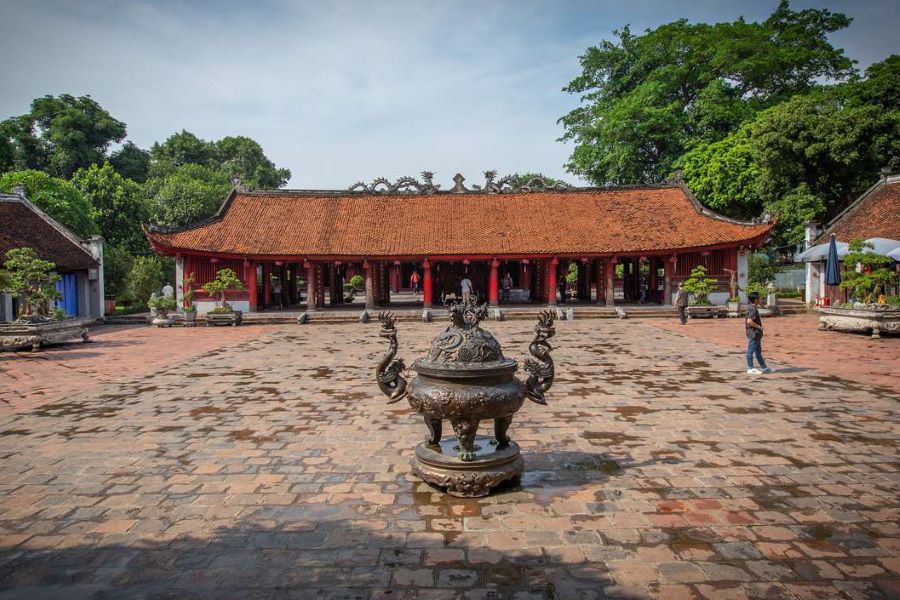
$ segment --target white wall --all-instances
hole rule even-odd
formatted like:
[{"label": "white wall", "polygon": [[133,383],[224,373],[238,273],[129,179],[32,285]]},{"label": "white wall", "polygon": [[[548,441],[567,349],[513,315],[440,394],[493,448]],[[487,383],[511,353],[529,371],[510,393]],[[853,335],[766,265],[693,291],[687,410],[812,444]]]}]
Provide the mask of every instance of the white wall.
[{"label": "white wall", "polygon": [[825,262],[808,262],[806,265],[806,272],[805,283],[806,287],[805,294],[805,303],[810,304],[815,302],[816,297],[824,295],[824,287],[823,278]]},{"label": "white wall", "polygon": [[[207,300],[195,300],[194,304],[197,308],[197,314],[204,314],[216,308],[217,304],[215,301]],[[248,300],[241,300],[237,301],[229,301],[229,303],[233,309],[245,312],[249,312],[250,308]]]}]

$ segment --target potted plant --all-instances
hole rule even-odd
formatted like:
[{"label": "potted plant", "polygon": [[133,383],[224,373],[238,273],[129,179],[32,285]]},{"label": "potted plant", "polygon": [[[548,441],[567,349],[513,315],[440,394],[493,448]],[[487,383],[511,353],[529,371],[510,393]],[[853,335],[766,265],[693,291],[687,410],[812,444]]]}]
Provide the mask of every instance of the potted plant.
[{"label": "potted plant", "polygon": [[350,278],[349,282],[345,286],[345,290],[346,294],[344,300],[345,303],[349,303],[353,301],[355,294],[362,289],[364,285],[364,281],[363,277],[357,274]]},{"label": "potted plant", "polygon": [[720,312],[719,308],[710,304],[709,295],[717,289],[717,279],[708,277],[706,267],[700,264],[692,270],[690,275],[683,283],[683,289],[691,294],[691,300],[687,310],[689,316],[693,318],[698,317],[710,317],[717,318]]},{"label": "potted plant", "polygon": [[203,285],[202,289],[211,296],[219,295],[218,306],[206,314],[206,320],[207,326],[214,325],[227,325],[238,326],[242,321],[242,312],[234,310],[232,306],[226,301],[226,292],[230,290],[242,290],[246,288],[233,270],[227,268],[218,271],[215,279]]},{"label": "potted plant", "polygon": [[62,297],[55,286],[60,277],[56,272],[54,263],[40,259],[32,248],[23,247],[7,250],[3,275],[0,279],[0,290],[20,298],[20,313],[15,321],[0,325],[0,348],[16,349],[30,347],[37,351],[41,345],[63,341],[70,338],[81,337],[84,342],[88,341],[88,333],[82,320],[69,319],[61,308],[51,308],[51,302]]},{"label": "potted plant", "polygon": [[827,307],[819,309],[820,315],[820,329],[855,332],[871,332],[872,338],[879,338],[882,332],[900,332],[900,307],[893,306],[884,298],[884,303],[878,302],[886,287],[892,284],[896,279],[896,273],[888,267],[894,262],[889,257],[872,252],[872,245],[860,240],[854,240],[850,242],[848,253],[844,257],[844,267],[840,287],[847,290],[849,294],[855,301],[840,307]]},{"label": "potted plant", "polygon": [[195,275],[193,272],[183,279],[183,318],[185,327],[191,327],[195,326],[196,320],[196,308],[193,303],[194,292],[193,288],[193,284],[195,280]]},{"label": "potted plant", "polygon": [[175,321],[169,315],[169,313],[177,310],[177,303],[174,297],[168,296],[162,296],[152,295],[147,304],[149,308],[155,312],[155,315],[150,323],[159,327],[171,327]]},{"label": "potted plant", "polygon": [[726,268],[725,270],[729,275],[729,297],[727,303],[728,317],[738,317],[740,313],[740,308],[739,287],[737,283],[737,274],[736,270]]}]

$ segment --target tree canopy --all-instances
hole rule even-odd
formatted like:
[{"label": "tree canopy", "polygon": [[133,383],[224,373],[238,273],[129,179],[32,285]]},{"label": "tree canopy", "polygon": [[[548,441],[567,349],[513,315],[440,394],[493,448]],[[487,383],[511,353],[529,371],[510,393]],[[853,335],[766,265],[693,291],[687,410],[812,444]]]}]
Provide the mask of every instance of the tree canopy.
[{"label": "tree canopy", "polygon": [[107,243],[138,254],[150,249],[141,229],[141,224],[147,222],[149,216],[141,185],[122,176],[114,170],[110,163],[106,161],[101,168],[95,164],[87,169],[81,169],[73,175],[72,184],[92,204],[92,214],[104,238]]},{"label": "tree canopy", "polygon": [[114,118],[89,96],[75,97],[67,93],[56,97],[49,95],[33,100],[29,113],[5,120],[0,125],[0,160],[5,163],[6,168],[42,170],[53,176],[68,178],[77,170],[104,161],[109,144],[123,140],[126,133],[126,125]]},{"label": "tree canopy", "polygon": [[604,40],[581,56],[582,73],[563,90],[581,95],[582,105],[560,119],[566,130],[562,139],[576,142],[567,169],[597,184],[623,184],[659,181],[668,175],[681,155],[698,144],[720,141],[749,117],[794,95],[811,89],[818,79],[844,80],[853,74],[852,61],[831,45],[826,36],[849,25],[850,19],[839,13],[815,9],[793,11],[786,0],[763,22],[747,22],[742,19],[728,23],[692,24],[682,19],[635,36],[628,27],[616,32],[617,42]]},{"label": "tree canopy", "polygon": [[42,210],[81,237],[86,238],[101,233],[94,218],[93,209],[90,202],[71,182],[51,176],[44,172],[33,170],[7,172],[0,177],[0,191],[9,193],[17,185],[23,185],[29,200]]}]

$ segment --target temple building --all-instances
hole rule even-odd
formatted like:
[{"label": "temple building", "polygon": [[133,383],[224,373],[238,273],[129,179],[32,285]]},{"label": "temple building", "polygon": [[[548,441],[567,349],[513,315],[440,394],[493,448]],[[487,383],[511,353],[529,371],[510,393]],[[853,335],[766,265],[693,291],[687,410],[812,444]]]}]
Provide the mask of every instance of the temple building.
[{"label": "temple building", "polygon": [[[360,275],[365,283],[358,292],[368,308],[414,302],[407,305],[430,307],[458,294],[461,279],[468,277],[478,298],[497,306],[507,273],[511,279],[510,302],[552,305],[569,300],[611,306],[617,303],[671,303],[675,288],[698,265],[706,265],[710,276],[720,279],[720,291],[711,297],[714,302],[726,302],[730,272],[736,271],[739,283],[746,284],[749,251],[768,242],[774,221],[741,222],[718,215],[702,206],[680,181],[629,187],[575,188],[563,184],[547,185],[539,177],[524,183],[509,177],[495,181],[495,174],[487,171],[485,185],[466,188],[462,175],[455,176],[453,189],[440,190],[426,171],[423,182],[407,177],[393,183],[379,179],[371,185],[357,183],[348,190],[250,190],[237,184],[214,217],[181,229],[149,226],[145,232],[156,253],[176,257],[177,296],[182,297],[185,278],[192,274],[198,312],[207,312],[215,303],[198,288],[225,267],[236,271],[247,289],[230,293],[227,300],[238,310],[257,311],[279,306],[297,306],[307,311],[341,306],[351,299],[346,286],[354,275]],[[410,294],[416,272],[421,295]],[[566,274],[577,274],[577,285],[567,284]]]}]

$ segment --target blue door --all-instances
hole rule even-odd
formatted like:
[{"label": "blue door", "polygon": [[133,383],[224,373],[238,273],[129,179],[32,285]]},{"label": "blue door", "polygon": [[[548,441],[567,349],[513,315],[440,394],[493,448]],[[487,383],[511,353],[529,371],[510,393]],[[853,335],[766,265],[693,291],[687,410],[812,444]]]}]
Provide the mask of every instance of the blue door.
[{"label": "blue door", "polygon": [[67,315],[74,317],[78,315],[78,305],[77,282],[76,274],[72,273],[63,273],[59,281],[56,282],[56,288],[60,293],[62,297],[57,303],[57,306],[63,308]]}]

